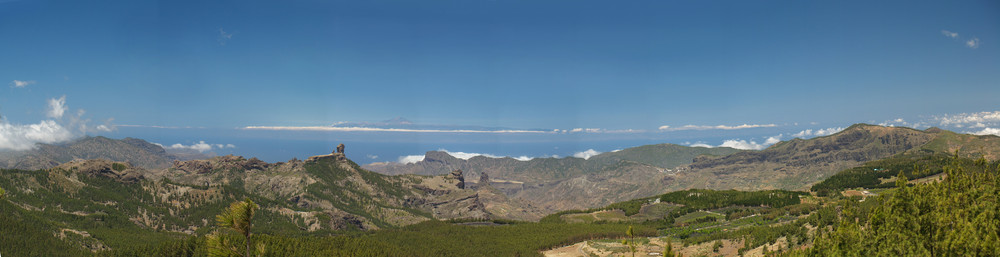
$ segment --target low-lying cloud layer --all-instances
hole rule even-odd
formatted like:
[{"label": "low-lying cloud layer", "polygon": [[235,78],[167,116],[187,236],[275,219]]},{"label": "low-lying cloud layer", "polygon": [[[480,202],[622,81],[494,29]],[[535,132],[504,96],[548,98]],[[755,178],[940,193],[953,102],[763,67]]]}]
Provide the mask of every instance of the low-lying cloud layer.
[{"label": "low-lying cloud layer", "polygon": [[0,121],[0,149],[11,150],[27,150],[32,148],[38,143],[43,143],[50,144],[68,141],[74,138],[74,134],[53,120],[43,120],[36,124],[23,125],[17,124],[11,124],[5,121]]},{"label": "low-lying cloud layer", "polygon": [[204,141],[200,141],[197,143],[189,145],[185,145],[178,143],[168,146],[163,145],[158,143],[154,143],[166,149],[181,150],[190,150],[197,151],[202,153],[216,149],[235,148],[236,146],[232,144],[209,144]]},{"label": "low-lying cloud layer", "polygon": [[[0,150],[28,150],[34,148],[39,143],[52,144],[66,142],[91,132],[105,132],[114,130],[115,126],[111,123],[112,119],[107,120],[104,124],[93,126],[89,125],[91,120],[84,118],[85,110],[79,109],[73,114],[67,115],[69,108],[66,102],[66,95],[61,97],[49,99],[46,114],[49,119],[40,121],[35,124],[13,124],[0,116]],[[32,83],[25,82],[25,86]]]},{"label": "low-lying cloud layer", "polygon": [[686,125],[679,127],[673,127],[666,125],[658,127],[660,131],[671,131],[694,130],[735,130],[739,129],[762,128],[777,127],[777,124],[743,124],[735,126],[721,125],[710,126],[704,125]]},{"label": "low-lying cloud layer", "polygon": [[983,128],[989,126],[995,126],[1000,125],[1000,111],[996,111],[992,112],[964,113],[938,116],[933,119],[938,121],[941,126],[952,126],[960,128]]},{"label": "low-lying cloud layer", "polygon": [[823,136],[832,135],[845,129],[842,127],[831,127],[833,128],[819,129],[814,130],[812,129],[808,129],[804,130],[792,135],[793,137],[797,137],[799,138],[817,136],[815,137]]},{"label": "low-lying cloud layer", "polygon": [[976,132],[972,132],[971,134],[980,135],[993,135],[1000,136],[1000,128],[985,128],[981,130]]},{"label": "low-lying cloud layer", "polygon": [[[534,157],[522,156],[513,157],[509,156],[501,156],[490,154],[478,153],[458,152],[454,152],[443,149],[437,150],[444,152],[454,157],[459,159],[468,160],[472,158],[477,156],[481,156],[493,158],[504,158],[508,157],[520,161],[528,161],[534,159]],[[425,155],[409,155],[405,156],[400,156],[397,160],[398,163],[407,164],[419,162],[424,160]]]},{"label": "low-lying cloud layer", "polygon": [[702,142],[694,143],[688,146],[695,147],[704,147],[708,148],[721,147],[728,147],[736,149],[745,150],[761,150],[765,149],[770,146],[779,142],[783,135],[776,135],[778,136],[767,137],[763,143],[759,143],[754,140],[746,140],[736,139],[726,140],[721,144],[717,146],[710,145],[706,143]]},{"label": "low-lying cloud layer", "polygon": [[594,156],[601,154],[602,152],[597,151],[593,149],[588,149],[588,150],[580,152],[575,153],[574,152],[573,157],[585,159],[586,160]]},{"label": "low-lying cloud layer", "polygon": [[346,132],[399,132],[422,133],[494,133],[503,134],[526,133],[533,134],[552,133],[548,131],[530,130],[468,130],[460,129],[456,130],[436,129],[412,129],[390,128],[355,127],[339,127],[317,126],[247,126],[243,129],[252,130],[276,130],[299,131],[323,131]]}]

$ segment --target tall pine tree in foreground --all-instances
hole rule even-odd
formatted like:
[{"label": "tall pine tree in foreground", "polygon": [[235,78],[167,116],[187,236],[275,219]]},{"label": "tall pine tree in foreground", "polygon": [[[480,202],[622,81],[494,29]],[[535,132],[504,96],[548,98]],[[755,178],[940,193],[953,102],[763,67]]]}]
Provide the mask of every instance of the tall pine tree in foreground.
[{"label": "tall pine tree in foreground", "polygon": [[[234,202],[222,213],[216,216],[217,225],[221,228],[227,228],[231,231],[243,236],[245,245],[244,257],[251,257],[251,234],[252,222],[255,212],[258,207],[253,201],[247,199],[240,202]],[[210,247],[210,255],[217,256],[238,256],[240,251],[233,238],[217,231],[217,232],[209,236],[207,240]],[[258,252],[263,252],[263,245],[258,245]]]}]

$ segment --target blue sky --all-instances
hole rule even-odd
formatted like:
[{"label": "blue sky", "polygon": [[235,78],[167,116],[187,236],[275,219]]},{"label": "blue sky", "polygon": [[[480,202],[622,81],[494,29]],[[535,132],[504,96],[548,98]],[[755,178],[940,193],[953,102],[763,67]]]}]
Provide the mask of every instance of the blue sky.
[{"label": "blue sky", "polygon": [[[236,129],[251,126],[328,126],[337,122],[375,122],[401,116],[415,123],[543,130],[590,128],[608,131],[644,131],[633,137],[679,141],[686,136],[670,134],[685,126],[775,125],[748,129],[698,129],[707,135],[764,141],[767,135],[833,128],[860,122],[878,123],[903,118],[899,125],[940,122],[941,116],[1000,111],[1000,3],[987,1],[407,1],[50,1],[0,1],[0,80],[8,85],[0,95],[0,109],[6,132],[0,131],[2,142],[55,142],[60,140],[17,139],[19,129],[51,119],[74,134],[105,134],[117,137],[131,136],[127,125]],[[65,96],[66,117],[51,117],[49,101]],[[198,142],[198,133],[185,130],[190,135],[185,143]],[[164,128],[161,134],[183,133]],[[989,122],[978,129],[1000,126]]]}]

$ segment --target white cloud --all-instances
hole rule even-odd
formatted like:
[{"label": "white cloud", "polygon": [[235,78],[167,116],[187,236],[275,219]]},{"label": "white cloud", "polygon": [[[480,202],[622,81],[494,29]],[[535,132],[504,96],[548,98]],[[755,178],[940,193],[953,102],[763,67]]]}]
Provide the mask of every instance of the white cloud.
[{"label": "white cloud", "polygon": [[752,140],[751,141],[741,140],[727,140],[722,143],[719,147],[729,147],[737,149],[746,150],[760,150],[764,149],[773,144],[780,142],[781,135],[777,135],[779,136],[770,137],[766,139],[764,143],[758,143]]},{"label": "white cloud", "polygon": [[395,132],[418,133],[479,133],[512,134],[526,133],[529,134],[538,134],[553,133],[549,131],[531,130],[464,130],[466,129],[454,130],[426,129],[409,129],[387,128],[355,127],[335,127],[313,126],[302,126],[298,127],[294,126],[249,126],[242,128],[248,130],[275,130],[298,131],[319,131],[342,132]]},{"label": "white cloud", "polygon": [[[613,130],[598,128],[575,128],[568,130],[560,130],[564,133],[568,132],[571,133],[606,133],[610,134],[621,133],[645,133],[645,130],[627,129]],[[557,129],[553,132],[561,131]]]},{"label": "white cloud", "polygon": [[894,127],[901,126],[915,128],[920,128],[927,127],[927,124],[923,122],[917,121],[919,122],[909,122],[901,118],[896,118],[898,119],[888,120],[878,123],[879,126]]},{"label": "white cloud", "polygon": [[[444,152],[456,158],[464,160],[468,160],[474,157],[478,156],[482,156],[492,158],[502,158],[509,157],[519,161],[529,161],[535,158],[534,157],[522,156],[513,157],[507,156],[501,156],[490,154],[479,153],[459,152],[454,152],[443,149],[437,150]],[[425,156],[423,155],[408,155],[406,156],[402,156],[397,159],[397,162],[404,164],[415,163],[423,160]],[[553,155],[554,158],[558,156]]]},{"label": "white cloud", "polygon": [[425,156],[423,155],[410,155],[406,156],[403,156],[399,157],[397,161],[400,163],[405,164],[415,163],[418,162],[423,161],[423,160]]},{"label": "white cloud", "polygon": [[213,149],[235,148],[236,146],[232,144],[209,144],[204,141],[200,141],[197,143],[189,145],[185,145],[178,143],[169,146],[165,146],[158,143],[153,143],[167,149],[184,150],[192,150],[204,153]]},{"label": "white cloud", "polygon": [[743,129],[758,128],[777,127],[777,124],[743,124],[735,126],[721,125],[717,125],[713,126],[705,125],[687,125],[679,127],[671,127],[667,125],[661,126],[660,125],[659,130],[664,131],[670,131],[693,130],[732,130]]},{"label": "white cloud", "polygon": [[717,146],[713,146],[702,142],[698,142],[690,145],[692,147],[704,147],[708,148],[721,147],[728,147],[736,149],[745,150],[761,150],[779,142],[783,135],[779,134],[779,135],[766,138],[763,143],[758,143],[753,140],[749,140],[751,141],[737,139],[725,140],[721,145]]},{"label": "white cloud", "polygon": [[580,152],[575,153],[574,152],[573,157],[585,159],[585,160],[590,158],[591,157],[601,154],[601,152],[599,152],[593,149],[588,149],[588,150]]},{"label": "white cloud", "polygon": [[972,39],[965,41],[966,46],[970,48],[974,49],[978,48],[980,44],[980,40],[977,38],[972,38]]},{"label": "white cloud", "polygon": [[23,88],[29,85],[36,84],[36,81],[28,81],[14,80],[9,84],[13,87],[19,88]]},{"label": "white cloud", "polygon": [[489,154],[476,153],[460,152],[454,152],[448,151],[444,149],[440,149],[439,151],[443,151],[456,158],[460,159],[467,160],[473,157],[479,156],[483,156],[493,158],[501,158],[501,157]]},{"label": "white cloud", "polygon": [[980,135],[993,135],[1000,136],[1000,128],[985,128],[977,132],[970,132],[971,134]]},{"label": "white cloud", "polygon": [[219,28],[218,32],[219,32],[218,38],[217,39],[220,45],[224,46],[231,39],[234,34],[235,33],[227,33],[222,29],[224,28]]},{"label": "white cloud", "polygon": [[979,38],[977,37],[968,38],[964,37],[960,37],[958,33],[949,31],[947,30],[942,30],[941,33],[946,37],[954,39],[954,40],[963,42],[965,46],[970,48],[973,49],[977,49],[980,45],[981,43]]},{"label": "white cloud", "polygon": [[958,33],[953,32],[946,30],[942,30],[941,33],[947,37],[952,38],[956,38],[958,37]]},{"label": "white cloud", "polygon": [[692,147],[698,147],[713,148],[714,146],[709,145],[705,143],[703,143],[699,142],[701,143],[696,143],[689,145]]},{"label": "white cloud", "polygon": [[47,112],[47,117],[53,118],[60,119],[68,109],[66,105],[66,98],[64,94],[63,96],[57,99],[55,98],[49,99],[48,102],[49,108]]},{"label": "white cloud", "polygon": [[378,157],[378,155],[367,154],[366,157],[370,159],[377,159]]},{"label": "white cloud", "polygon": [[822,136],[831,135],[845,129],[842,127],[831,127],[833,128],[819,129],[815,130],[809,129],[804,130],[792,135],[793,137],[797,137],[801,138],[803,137],[818,136]]},{"label": "white cloud", "polygon": [[1000,125],[1000,111],[995,111],[993,112],[966,113],[938,116],[934,118],[941,126],[952,126],[961,127],[966,126],[983,127]]},{"label": "white cloud", "polygon": [[104,124],[95,127],[91,127],[86,124],[90,121],[82,117],[85,112],[81,110],[77,110],[76,115],[70,115],[69,121],[59,119],[68,111],[66,104],[65,95],[57,99],[52,99],[48,100],[49,108],[46,115],[54,119],[43,120],[35,124],[13,124],[2,119],[2,115],[0,115],[0,149],[9,150],[26,150],[34,148],[36,144],[41,143],[50,144],[66,142],[85,134],[89,132],[102,131],[111,131],[115,128],[110,119]]},{"label": "white cloud", "polygon": [[74,138],[73,133],[53,120],[43,120],[37,124],[21,125],[7,123],[6,121],[0,121],[0,149],[15,150],[27,150],[33,148],[36,143],[45,143],[50,144],[68,141]]}]

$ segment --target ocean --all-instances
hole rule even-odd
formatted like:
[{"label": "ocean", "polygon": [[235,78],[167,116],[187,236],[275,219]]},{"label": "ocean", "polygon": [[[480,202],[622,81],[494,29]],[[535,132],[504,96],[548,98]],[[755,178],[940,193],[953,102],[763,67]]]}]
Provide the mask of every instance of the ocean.
[{"label": "ocean", "polygon": [[107,137],[116,138],[135,137],[170,148],[178,144],[185,148],[204,142],[202,150],[206,153],[221,155],[233,154],[249,158],[255,157],[268,162],[286,161],[294,158],[303,159],[332,152],[338,144],[345,144],[347,157],[362,165],[375,162],[396,162],[407,156],[421,156],[428,151],[444,150],[466,156],[483,155],[500,157],[507,156],[518,158],[565,157],[577,155],[583,152],[606,152],[650,144],[672,143],[681,145],[706,142],[714,144],[732,138],[709,134],[687,134],[677,133],[666,136],[659,134],[576,134],[572,135],[560,134],[523,135],[519,134],[410,133],[384,132],[330,132],[308,131],[267,131],[239,129],[119,127],[116,131],[100,134]]}]

